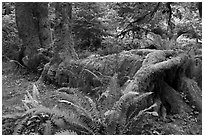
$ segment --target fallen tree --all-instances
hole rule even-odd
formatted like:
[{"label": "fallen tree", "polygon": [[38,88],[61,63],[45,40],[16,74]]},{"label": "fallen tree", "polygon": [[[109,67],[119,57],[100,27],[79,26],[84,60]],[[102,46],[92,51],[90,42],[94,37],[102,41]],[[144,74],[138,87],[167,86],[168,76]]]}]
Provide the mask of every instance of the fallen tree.
[{"label": "fallen tree", "polygon": [[[189,132],[193,134],[192,128],[200,125],[197,120],[201,119],[202,105],[201,89],[198,85],[194,69],[193,58],[184,53],[168,50],[133,50],[103,57],[89,58],[81,60],[72,60],[60,63],[56,70],[52,68],[49,63],[45,65],[42,75],[38,82],[45,81],[63,87],[53,92],[51,97],[38,101],[29,95],[30,100],[25,100],[30,107],[34,104],[34,108],[28,109],[25,113],[12,116],[3,116],[3,134],[83,134],[87,135],[94,134],[154,134],[157,129],[161,130],[161,134],[185,134]],[[44,107],[41,103],[46,102],[48,98],[53,102],[56,107],[52,108]],[[129,77],[124,84],[120,85],[120,77]],[[193,126],[185,127],[185,121],[189,121]],[[36,122],[32,120],[37,117],[40,121]],[[7,127],[15,124],[18,126]],[[179,124],[177,120],[181,122]]]},{"label": "fallen tree", "polygon": [[[157,96],[165,106],[171,106],[171,111],[170,108],[166,108],[168,112],[172,111],[178,113],[189,110],[191,109],[186,105],[185,101],[190,102],[190,106],[195,106],[195,109],[201,111],[201,89],[197,84],[201,82],[196,80],[192,79],[192,75],[194,75],[195,71],[194,72],[195,65],[192,61],[192,57],[188,56],[187,54],[170,50],[155,50],[141,49],[139,50],[124,51],[118,54],[115,54],[102,57],[94,57],[76,61],[62,62],[59,66],[56,72],[52,72],[52,68],[46,67],[50,64],[47,64],[42,75],[41,80],[46,78],[50,80],[51,83],[55,83],[60,86],[63,86],[62,82],[67,82],[64,86],[75,87],[81,87],[84,85],[86,86],[85,91],[87,93],[91,92],[92,89],[96,87],[102,86],[105,81],[109,81],[111,76],[117,72],[119,80],[125,77],[129,77],[123,82],[126,87],[124,87],[125,91],[131,91],[140,93],[151,92],[156,93],[152,99],[153,101]],[[188,99],[183,99],[180,94],[184,91]],[[184,110],[173,111],[178,109],[177,103],[179,103]],[[84,70],[88,70],[88,72],[82,73]],[[201,70],[197,73],[201,74]],[[107,79],[104,80],[105,75]],[[129,83],[124,83],[127,81]]]}]

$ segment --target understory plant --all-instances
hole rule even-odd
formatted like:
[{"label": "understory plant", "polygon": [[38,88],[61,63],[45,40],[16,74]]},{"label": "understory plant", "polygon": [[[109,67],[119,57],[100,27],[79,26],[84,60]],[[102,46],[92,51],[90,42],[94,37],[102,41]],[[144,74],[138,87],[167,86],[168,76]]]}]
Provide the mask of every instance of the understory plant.
[{"label": "understory plant", "polygon": [[[144,115],[149,115],[158,116],[157,112],[154,112],[153,109],[157,104],[143,105],[147,108],[141,107],[141,106],[148,97],[154,93],[150,92],[144,93],[139,93],[130,91],[122,92],[117,83],[117,74],[115,74],[110,81],[110,83],[106,90],[101,96],[98,100],[93,98],[86,95],[82,92],[77,89],[69,88],[68,87],[59,89],[56,92],[53,98],[53,101],[56,101],[56,105],[52,108],[43,106],[43,102],[40,98],[39,92],[37,87],[34,83],[33,86],[32,96],[28,91],[24,100],[22,100],[26,110],[23,114],[15,114],[11,115],[3,116],[3,134],[45,135],[102,135],[127,134],[129,131],[134,129],[136,123],[143,118]],[[14,125],[10,131],[6,127],[9,125]]]}]

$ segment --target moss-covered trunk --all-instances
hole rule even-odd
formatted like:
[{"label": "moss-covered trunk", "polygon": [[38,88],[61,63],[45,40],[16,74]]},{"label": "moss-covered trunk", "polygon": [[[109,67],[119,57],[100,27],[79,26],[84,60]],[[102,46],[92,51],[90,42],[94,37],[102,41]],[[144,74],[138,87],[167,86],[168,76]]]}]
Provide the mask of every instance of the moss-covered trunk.
[{"label": "moss-covered trunk", "polygon": [[38,34],[38,29],[37,29],[35,21],[33,17],[33,3],[19,3],[17,2],[15,6],[16,22],[18,29],[19,37],[22,39],[23,45],[24,46],[26,47],[25,54],[29,59],[33,58],[33,56],[37,54],[37,49],[40,48],[40,42]]},{"label": "moss-covered trunk", "polygon": [[[51,76],[46,74],[46,75],[51,82],[56,84],[60,86],[64,86],[75,87],[81,88],[81,86],[85,85],[84,88],[88,86],[90,87],[87,89],[82,89],[82,91],[90,92],[92,93],[96,87],[103,86],[99,84],[93,84],[94,82],[97,83],[97,78],[102,84],[107,83],[106,80],[107,76],[109,76],[108,81],[110,80],[110,76],[113,76],[114,73],[118,73],[118,80],[121,85],[121,89],[125,91],[123,94],[126,94],[131,91],[141,94],[148,92],[152,92],[154,93],[151,97],[148,102],[154,103],[161,102],[157,109],[158,113],[162,115],[179,113],[180,114],[190,113],[193,109],[201,112],[201,89],[198,85],[201,79],[196,81],[198,74],[202,75],[201,74],[201,70],[199,69],[195,71],[196,65],[195,67],[194,59],[187,54],[170,50],[132,50],[122,52],[117,55],[115,54],[102,57],[91,57],[81,60],[74,61],[67,63],[60,64],[61,70],[54,70],[53,77],[49,77]],[[90,70],[89,74],[83,72],[89,72],[86,70]],[[143,104],[146,106],[148,104]],[[117,70],[115,69],[117,66]],[[196,75],[194,74],[196,71]],[[61,84],[66,83],[68,84]]]},{"label": "moss-covered trunk", "polygon": [[15,6],[16,22],[18,30],[19,36],[22,40],[24,48],[25,46],[24,57],[21,59],[24,64],[28,69],[36,71],[38,66],[42,63],[44,58],[43,57],[41,53],[40,55],[38,49],[42,48],[47,48],[51,42],[50,29],[49,23],[48,20],[48,3],[41,3],[21,2],[17,2]]},{"label": "moss-covered trunk", "polygon": [[55,33],[54,50],[54,55],[50,62],[44,67],[44,71],[43,71],[40,79],[42,80],[47,79],[44,77],[49,77],[49,79],[54,80],[55,80],[55,75],[61,75],[65,74],[61,72],[61,66],[64,64],[69,64],[72,60],[76,60],[78,59],[78,55],[76,53],[74,48],[74,44],[71,31],[72,27],[72,7],[71,3],[55,3],[55,16],[56,16],[55,20],[54,35]]},{"label": "moss-covered trunk", "polygon": [[36,3],[36,11],[35,9],[37,19],[38,21],[38,30],[39,30],[38,32],[39,36],[40,44],[42,48],[46,48],[50,46],[51,42],[51,37],[50,24],[48,16],[48,4],[49,3],[45,2],[38,3],[40,2]]}]

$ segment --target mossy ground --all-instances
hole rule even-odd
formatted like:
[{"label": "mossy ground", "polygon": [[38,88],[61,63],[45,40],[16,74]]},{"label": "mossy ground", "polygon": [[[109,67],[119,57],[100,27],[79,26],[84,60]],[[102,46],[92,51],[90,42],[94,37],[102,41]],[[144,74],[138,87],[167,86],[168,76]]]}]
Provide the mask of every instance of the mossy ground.
[{"label": "mossy ground", "polygon": [[[26,90],[28,91],[32,91],[32,84],[40,77],[35,74],[27,72],[26,70],[20,69],[15,70],[11,65],[10,63],[4,63],[3,61],[2,66],[2,115],[18,113],[21,113],[25,111],[24,105],[23,105],[22,101],[24,98],[25,93],[26,95]],[[198,114],[192,113],[182,116],[178,115],[174,115],[168,116],[168,120],[163,120],[162,118],[152,117],[144,119],[134,128],[136,128],[134,133],[129,133],[132,134],[178,134],[184,134],[188,135],[192,134],[197,135],[201,135],[202,133],[202,122],[201,117],[201,113],[199,118]],[[56,103],[52,100],[51,96],[55,91],[56,89],[57,88],[51,85],[45,85],[41,83],[40,84],[39,86],[38,86],[43,105],[49,107],[53,107]]]}]

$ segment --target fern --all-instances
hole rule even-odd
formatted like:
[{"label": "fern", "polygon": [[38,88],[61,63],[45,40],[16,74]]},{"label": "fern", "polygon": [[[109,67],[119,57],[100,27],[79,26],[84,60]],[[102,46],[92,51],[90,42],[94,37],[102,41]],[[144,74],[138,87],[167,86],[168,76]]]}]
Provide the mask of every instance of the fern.
[{"label": "fern", "polygon": [[[14,133],[15,134],[31,134],[30,130],[35,127],[35,131],[39,129],[39,124],[42,125],[43,123],[44,127],[43,134],[54,134],[57,128],[58,129],[60,130],[65,129],[70,129],[77,132],[77,133],[88,134],[94,134],[94,133],[84,122],[80,117],[82,115],[78,116],[70,111],[64,111],[57,109],[51,109],[43,107],[39,108],[32,109],[32,111],[27,112],[24,116],[25,118],[20,122],[18,124]],[[40,121],[36,123],[37,122],[32,120],[32,119],[38,118]]]},{"label": "fern", "polygon": [[90,118],[92,118],[90,114],[89,115],[88,111],[83,108],[79,106],[74,104],[71,102],[64,100],[59,100],[60,103],[65,103],[68,107],[68,109],[74,110],[72,111],[79,115],[83,114]]},{"label": "fern", "polygon": [[104,105],[102,107],[103,110],[110,109],[112,108],[114,103],[119,99],[122,94],[119,87],[117,80],[118,75],[116,72],[113,77],[110,80],[109,85],[104,93],[103,92],[99,99],[99,102],[104,103]]},{"label": "fern", "polygon": [[51,121],[54,123],[52,124],[56,126],[61,129],[62,129],[66,127],[66,124],[64,119],[59,117],[57,118],[54,116],[52,116]]},{"label": "fern", "polygon": [[154,92],[148,92],[144,93],[135,98],[131,101],[129,102],[129,106],[132,107],[132,104],[135,108],[135,109],[131,114],[126,116],[127,118],[127,120],[129,120],[135,115],[137,114],[134,114],[140,110],[137,109],[141,109],[136,107],[140,107],[142,105],[146,106],[145,103],[144,105],[142,101],[147,99],[144,98],[146,98]]},{"label": "fern", "polygon": [[123,109],[121,108],[125,106],[123,105],[128,105],[126,104],[129,100],[130,101],[134,98],[140,94],[136,92],[127,92],[129,93],[125,94],[121,97],[120,97],[119,101],[116,102],[113,107],[113,110],[117,110],[115,111],[119,112]]},{"label": "fern", "polygon": [[92,118],[98,120],[100,118],[100,114],[98,110],[97,109],[96,103],[90,98],[90,97],[86,96],[85,97],[89,103],[90,105],[90,109],[88,109],[88,112],[91,114]]},{"label": "fern", "polygon": [[120,97],[119,101],[118,101],[114,104],[113,108],[105,113],[106,117],[106,123],[108,124],[108,128],[109,128],[112,126],[116,126],[115,128],[112,127],[112,130],[110,129],[109,129],[109,131],[111,134],[115,134],[114,133],[117,128],[120,128],[119,131],[123,129],[128,121],[126,114],[129,107],[133,103],[138,102],[153,93],[151,92],[150,92],[139,95],[139,93],[135,92],[129,92],[121,97]]},{"label": "fern", "polygon": [[45,125],[43,134],[46,135],[52,135],[53,133],[53,126],[51,121],[49,119],[48,122],[47,120]]},{"label": "fern", "polygon": [[118,121],[125,120],[122,118],[126,117],[123,115],[125,114],[127,109],[128,101],[131,101],[134,97],[138,96],[138,93],[136,92],[130,92],[126,94],[121,97],[120,97],[119,101],[116,102],[113,107],[112,110],[110,110],[105,113],[107,122],[110,126],[111,122],[113,124],[112,122],[117,122],[121,123]]},{"label": "fern", "polygon": [[113,77],[112,76],[108,89],[109,87],[110,95],[111,95],[113,99],[117,100],[121,95],[119,86],[118,81],[118,75],[116,72]]},{"label": "fern", "polygon": [[33,84],[32,96],[27,90],[26,93],[27,91],[27,95],[25,95],[25,99],[23,100],[22,101],[27,111],[28,110],[31,108],[33,108],[41,106],[39,99],[39,93],[37,88],[35,84]]},{"label": "fern", "polygon": [[123,90],[123,94],[127,94],[128,92],[132,92],[133,88],[133,86],[134,82],[132,81],[127,81],[124,85],[125,89]]},{"label": "fern", "polygon": [[72,94],[76,93],[76,92],[74,88],[65,87],[64,87],[57,89],[57,92],[64,92],[68,94]]},{"label": "fern", "polygon": [[20,122],[21,123],[18,123],[14,130],[14,134],[13,132],[14,135],[22,134],[22,133],[26,128],[26,124],[29,119],[29,117],[27,117],[23,118]]},{"label": "fern", "polygon": [[[147,108],[143,110],[139,111],[139,113],[132,118],[133,119],[128,120],[125,126],[124,125],[124,130],[121,132],[123,133],[127,131],[129,129],[131,129],[131,125],[132,127],[134,122],[134,124],[139,120],[146,114],[155,115],[153,116],[158,116],[158,113],[156,112],[147,112],[149,111],[153,108],[157,106],[156,102],[155,104],[154,104]],[[134,126],[136,126],[135,124]]]},{"label": "fern", "polygon": [[66,130],[62,131],[55,133],[55,135],[76,135],[78,134],[74,131],[69,130]]}]

